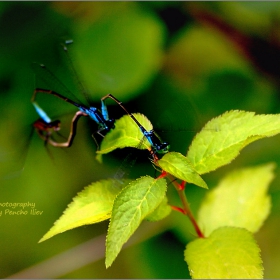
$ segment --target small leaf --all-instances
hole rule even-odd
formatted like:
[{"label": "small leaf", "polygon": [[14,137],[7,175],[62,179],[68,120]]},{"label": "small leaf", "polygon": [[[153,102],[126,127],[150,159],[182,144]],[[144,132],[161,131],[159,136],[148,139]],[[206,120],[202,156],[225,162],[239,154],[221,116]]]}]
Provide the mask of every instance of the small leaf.
[{"label": "small leaf", "polygon": [[224,226],[232,226],[245,228],[253,233],[257,232],[270,212],[271,205],[269,196],[266,194],[270,183],[274,177],[273,170],[276,166],[272,163],[250,168],[246,168],[234,171],[224,177],[216,188],[207,193],[198,213],[198,223],[204,231],[204,233],[207,237],[214,229]]},{"label": "small leaf", "polygon": [[[103,140],[99,151],[96,152],[99,154],[106,154],[118,148],[133,147],[138,147],[140,142],[144,137],[138,126],[128,115],[124,115],[124,116],[117,120],[116,120],[114,129],[107,133]],[[149,120],[143,115],[139,113],[133,113],[134,116],[146,130],[151,130],[153,127]],[[150,145],[146,139],[145,139],[139,148],[143,149],[147,149]]]},{"label": "small leaf", "polygon": [[208,188],[206,183],[205,182],[196,171],[192,165],[188,158],[179,153],[175,152],[170,152],[166,154],[158,161],[158,165],[165,171],[171,174],[177,178],[204,188]]},{"label": "small leaf", "polygon": [[115,200],[114,204],[106,242],[106,267],[108,268],[116,258],[123,245],[139,226],[142,220],[155,210],[164,198],[167,186],[165,179],[154,179],[148,176],[144,176],[132,182],[125,188],[120,193]]},{"label": "small leaf", "polygon": [[245,229],[230,227],[224,227],[216,230],[207,238],[201,239],[197,239],[188,244],[185,251],[185,260],[188,264],[190,273],[193,279],[259,279],[263,278],[263,270],[262,261],[260,255],[260,250],[251,233]]},{"label": "small leaf", "polygon": [[114,200],[116,196],[121,190],[124,187],[128,184],[128,180],[124,181],[123,185],[118,184],[115,180],[111,179],[107,180],[104,180],[91,184],[78,194],[68,206],[61,217],[57,220],[52,228],[41,238],[39,242],[47,240],[55,235],[74,228],[81,226],[100,222],[110,218]]},{"label": "small leaf", "polygon": [[218,117],[213,119],[207,123],[200,133],[197,134],[192,143],[187,154],[187,156],[192,163],[195,169],[200,175],[214,170],[231,162],[245,146],[256,140],[266,137],[274,136],[280,132],[280,114],[271,115],[257,115],[253,112],[249,112],[234,110],[225,113]]},{"label": "small leaf", "polygon": [[172,209],[170,205],[168,203],[167,197],[164,197],[164,198],[157,208],[150,214],[144,219],[152,222],[161,220],[168,216],[171,213]]}]

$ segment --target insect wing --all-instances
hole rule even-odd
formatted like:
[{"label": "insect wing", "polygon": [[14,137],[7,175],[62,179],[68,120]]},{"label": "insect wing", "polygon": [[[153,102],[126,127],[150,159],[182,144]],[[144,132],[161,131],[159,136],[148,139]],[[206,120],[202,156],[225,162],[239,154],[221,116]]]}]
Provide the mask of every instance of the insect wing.
[{"label": "insect wing", "polygon": [[36,76],[36,83],[38,78],[42,82],[43,80],[43,85],[39,84],[38,87],[55,91],[64,96],[71,99],[75,102],[80,104],[82,103],[68,88],[64,83],[57,78],[55,74],[48,69],[45,65],[37,63],[35,63],[35,62],[31,64],[31,67],[34,72]]},{"label": "insect wing", "polygon": [[12,132],[6,135],[9,143],[3,143],[0,147],[0,181],[8,180],[19,177],[22,173],[24,171],[24,167],[30,145],[34,132],[33,128],[31,125],[25,129],[17,133],[17,136],[20,135],[24,137],[14,137]]}]

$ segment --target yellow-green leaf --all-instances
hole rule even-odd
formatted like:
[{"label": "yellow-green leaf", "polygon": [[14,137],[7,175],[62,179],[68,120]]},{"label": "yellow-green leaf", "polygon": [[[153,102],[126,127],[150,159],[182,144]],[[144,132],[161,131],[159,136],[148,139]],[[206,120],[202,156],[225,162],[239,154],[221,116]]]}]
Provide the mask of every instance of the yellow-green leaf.
[{"label": "yellow-green leaf", "polygon": [[205,182],[196,171],[192,165],[188,158],[179,153],[175,152],[170,152],[166,154],[158,161],[158,165],[165,171],[171,174],[177,178],[204,188],[208,188],[206,183]]},{"label": "yellow-green leaf", "polygon": [[163,219],[168,216],[171,212],[172,208],[171,207],[168,203],[168,200],[166,196],[164,198],[157,208],[150,214],[145,218],[145,220],[152,221],[158,221]]},{"label": "yellow-green leaf", "polygon": [[61,217],[57,220],[52,228],[43,236],[39,242],[47,240],[55,235],[74,228],[81,226],[100,222],[110,218],[114,200],[116,196],[121,190],[124,187],[128,184],[128,180],[125,180],[123,185],[121,185],[113,179],[109,179],[93,183],[87,187],[73,198],[73,200],[68,206]]},{"label": "yellow-green leaf", "polygon": [[229,163],[238,156],[239,152],[247,145],[256,140],[266,137],[274,136],[280,132],[280,114],[271,115],[257,115],[253,112],[249,112],[234,110],[225,113],[213,119],[207,123],[200,133],[197,134],[192,143],[187,154],[187,156],[193,165],[195,169],[200,175],[214,170]]},{"label": "yellow-green leaf", "polygon": [[184,255],[189,268],[190,274],[193,279],[259,279],[263,278],[263,270],[262,261],[260,255],[260,250],[252,234],[244,228],[224,227],[216,230],[207,238],[196,239],[187,245]]},{"label": "yellow-green leaf", "polygon": [[[106,154],[118,148],[133,147],[138,147],[143,149],[147,149],[150,145],[146,138],[142,141],[144,136],[137,125],[128,115],[124,115],[121,119],[116,120],[114,129],[107,133],[103,140],[99,151],[96,152],[99,154]],[[153,127],[149,120],[143,115],[139,113],[134,113],[133,115],[141,124],[146,130],[151,130]],[[139,146],[140,140],[142,142],[140,147]]]},{"label": "yellow-green leaf", "polygon": [[207,237],[214,229],[224,226],[233,226],[245,228],[253,233],[259,230],[270,211],[271,206],[270,199],[267,193],[269,185],[274,177],[273,170],[276,166],[272,163],[255,167],[247,168],[234,171],[225,176],[218,185],[217,187],[207,193],[198,213],[198,222],[204,233]]},{"label": "yellow-green leaf", "polygon": [[165,196],[167,185],[165,179],[155,179],[149,176],[144,176],[132,182],[125,188],[121,192],[116,198],[114,204],[106,241],[106,267],[109,267],[118,255],[123,245],[135,231],[138,227],[143,219],[155,210],[161,202]]}]

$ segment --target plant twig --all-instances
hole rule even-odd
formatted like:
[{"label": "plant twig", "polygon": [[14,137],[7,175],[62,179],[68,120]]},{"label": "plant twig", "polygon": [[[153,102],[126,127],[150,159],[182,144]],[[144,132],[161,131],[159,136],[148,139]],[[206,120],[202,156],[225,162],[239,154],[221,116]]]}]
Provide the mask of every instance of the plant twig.
[{"label": "plant twig", "polygon": [[183,206],[184,207],[180,208],[175,206],[171,207],[175,210],[180,212],[189,217],[190,220],[194,227],[197,234],[199,238],[205,238],[204,234],[203,234],[198,225],[193,215],[188,202],[185,192],[185,186],[186,182],[182,181],[181,185],[180,183],[179,185],[175,178],[175,177],[165,171],[163,171],[161,175],[158,178],[168,177],[170,181],[171,181],[178,193]]}]

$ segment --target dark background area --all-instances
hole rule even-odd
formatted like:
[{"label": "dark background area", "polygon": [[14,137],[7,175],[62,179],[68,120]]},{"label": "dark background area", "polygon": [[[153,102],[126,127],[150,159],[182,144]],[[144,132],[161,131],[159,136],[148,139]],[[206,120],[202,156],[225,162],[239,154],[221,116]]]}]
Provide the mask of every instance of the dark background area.
[{"label": "dark background area", "polygon": [[[74,39],[68,50],[76,71],[93,105],[99,107],[101,97],[109,93],[114,94],[131,112],[141,112],[149,118],[163,139],[171,143],[171,150],[185,154],[192,139],[208,120],[226,111],[235,109],[253,111],[259,114],[279,113],[280,49],[280,4],[275,2],[0,2],[0,99],[1,117],[0,126],[1,202],[32,202],[43,214],[39,216],[1,216],[0,248],[1,252],[0,278],[5,278],[41,262],[92,238],[106,233],[107,222],[75,229],[56,236],[42,243],[37,243],[59,217],[75,195],[92,182],[112,176],[125,156],[125,151],[120,151],[104,157],[105,164],[100,164],[95,158],[95,144],[90,135],[96,130],[96,125],[86,118],[79,121],[78,134],[71,149],[45,148],[40,138],[32,130],[32,124],[38,117],[30,101],[34,88],[40,85],[56,91],[53,82],[45,83],[33,73],[30,66],[32,62],[44,63],[78,98],[83,99],[79,84],[69,66],[69,60],[62,51],[61,43],[68,39]],[[184,245],[196,236],[186,217],[177,213],[173,213],[160,223],[152,238],[122,251],[110,269],[106,270],[103,259],[73,270],[65,257],[65,263],[69,273],[55,277],[73,278],[189,278],[187,265],[183,261]],[[273,204],[271,214],[255,237],[261,248],[265,271],[264,278],[276,278],[280,276],[279,209],[279,168],[270,189]],[[244,149],[238,158],[229,165],[203,176],[211,190],[229,170],[273,161],[279,165],[280,159],[279,145],[280,137],[276,136],[253,143]],[[67,135],[71,118],[76,111],[74,107],[54,97],[40,95],[37,101],[53,119],[59,118],[62,122],[62,134]],[[190,185],[187,194],[195,215],[206,191]],[[132,177],[154,172],[148,160],[143,155],[130,172]],[[124,113],[112,102],[108,102],[110,117],[119,118]],[[172,204],[180,203],[171,187],[168,194]],[[49,267],[41,270],[40,278],[48,278],[48,272],[55,268]],[[35,275],[27,274],[31,278]]]}]

